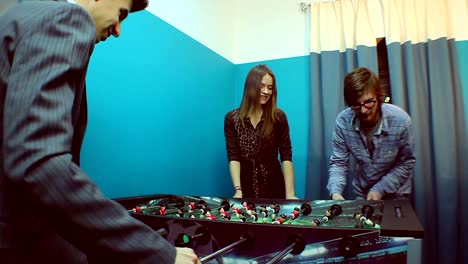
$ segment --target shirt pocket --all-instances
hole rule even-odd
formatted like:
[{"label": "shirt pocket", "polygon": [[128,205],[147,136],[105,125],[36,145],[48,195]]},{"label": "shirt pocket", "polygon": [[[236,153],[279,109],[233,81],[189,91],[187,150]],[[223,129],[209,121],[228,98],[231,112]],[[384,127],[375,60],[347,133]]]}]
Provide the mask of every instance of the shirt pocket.
[{"label": "shirt pocket", "polygon": [[375,162],[383,164],[389,164],[393,165],[393,164],[396,160],[399,150],[399,144],[398,142],[394,142],[394,144],[386,144],[379,149],[376,149],[376,151],[374,151],[374,155],[377,154],[375,157]]}]

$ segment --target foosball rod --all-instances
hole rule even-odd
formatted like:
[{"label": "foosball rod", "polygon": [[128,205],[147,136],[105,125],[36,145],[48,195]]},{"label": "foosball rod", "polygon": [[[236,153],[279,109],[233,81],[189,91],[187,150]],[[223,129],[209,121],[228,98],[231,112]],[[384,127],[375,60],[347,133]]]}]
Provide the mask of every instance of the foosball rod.
[{"label": "foosball rod", "polygon": [[236,247],[244,243],[249,244],[253,241],[253,237],[249,234],[248,233],[244,233],[239,240],[229,245],[202,258],[200,258],[201,263],[205,263],[229,251],[235,247]]},{"label": "foosball rod", "polygon": [[[128,212],[132,212],[137,213],[141,210],[153,209],[157,209],[162,207],[163,205],[146,206],[142,205],[144,206],[137,206],[131,209],[127,209]],[[182,199],[178,199],[176,202],[172,202],[164,205],[166,208],[171,207],[175,205],[176,208],[182,207],[186,204],[185,203]],[[173,209],[172,207],[171,209]]]},{"label": "foosball rod", "polygon": [[305,246],[305,242],[302,236],[298,234],[293,234],[288,237],[287,242],[287,247],[284,249],[269,261],[265,264],[274,264],[278,262],[284,258],[284,257],[290,253],[294,254],[295,255],[300,253],[304,250]]}]

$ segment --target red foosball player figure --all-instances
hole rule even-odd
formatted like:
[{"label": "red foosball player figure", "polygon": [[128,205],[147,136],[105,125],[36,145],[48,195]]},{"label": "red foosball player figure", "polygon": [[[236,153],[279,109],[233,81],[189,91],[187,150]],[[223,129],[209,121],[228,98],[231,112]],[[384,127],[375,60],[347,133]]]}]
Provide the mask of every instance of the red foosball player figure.
[{"label": "red foosball player figure", "polygon": [[287,218],[285,214],[281,214],[274,222],[271,223],[276,224],[283,224],[286,219]]},{"label": "red foosball player figure", "polygon": [[141,211],[140,207],[136,206],[136,207],[130,210],[131,211],[135,213],[140,213]]},{"label": "red foosball player figure", "polygon": [[231,204],[231,208],[234,213],[235,213],[238,218],[239,216],[239,215],[241,212],[242,211],[238,208],[237,208],[235,204]]},{"label": "red foosball player figure", "polygon": [[161,205],[160,209],[159,210],[159,214],[162,215],[166,215],[166,205]]},{"label": "red foosball player figure", "polygon": [[254,205],[250,202],[244,201],[242,204],[242,205],[245,209],[247,214],[249,214],[249,215],[253,213],[251,212],[256,210],[256,209]]},{"label": "red foosball player figure", "polygon": [[223,207],[220,207],[218,210],[220,217],[221,215],[224,219],[225,218],[229,216],[229,213],[225,211]]},{"label": "red foosball player figure", "polygon": [[196,202],[194,201],[190,201],[189,205],[188,206],[188,211],[191,212],[196,209]]},{"label": "red foosball player figure", "polygon": [[215,220],[216,220],[216,217],[212,215],[210,209],[206,208],[205,210],[206,210],[205,214],[204,214],[206,218],[206,219]]},{"label": "red foosball player figure", "polygon": [[293,221],[294,220],[300,215],[300,209],[297,207],[295,207],[293,211],[292,211],[290,215]]}]

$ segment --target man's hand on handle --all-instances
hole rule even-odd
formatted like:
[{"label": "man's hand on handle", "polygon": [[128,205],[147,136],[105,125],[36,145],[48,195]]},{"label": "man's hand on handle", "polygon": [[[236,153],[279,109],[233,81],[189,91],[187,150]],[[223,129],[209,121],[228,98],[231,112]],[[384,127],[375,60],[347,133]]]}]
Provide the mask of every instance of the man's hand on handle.
[{"label": "man's hand on handle", "polygon": [[367,196],[367,200],[381,200],[381,198],[382,198],[380,194],[374,191],[370,191]]},{"label": "man's hand on handle", "polygon": [[345,200],[343,196],[337,193],[333,193],[331,197],[333,201],[334,200]]},{"label": "man's hand on handle", "polygon": [[194,249],[188,248],[186,248],[176,247],[176,253],[175,264],[201,264],[201,262],[198,257],[193,250]]}]

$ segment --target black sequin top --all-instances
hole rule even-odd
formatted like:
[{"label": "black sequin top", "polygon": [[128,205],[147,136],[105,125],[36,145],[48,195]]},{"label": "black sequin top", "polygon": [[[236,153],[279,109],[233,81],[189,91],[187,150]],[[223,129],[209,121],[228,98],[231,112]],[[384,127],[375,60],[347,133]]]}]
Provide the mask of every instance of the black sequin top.
[{"label": "black sequin top", "polygon": [[292,161],[292,151],[287,118],[284,112],[279,109],[278,120],[274,125],[272,134],[269,138],[265,138],[262,134],[263,119],[261,120],[255,129],[248,118],[244,121],[245,127],[242,126],[239,117],[239,108],[227,113],[225,117],[224,130],[226,141],[227,156],[229,161],[239,161],[241,166],[241,174],[240,176],[243,198],[272,198],[285,199],[285,183],[283,174],[281,168],[281,164],[278,158],[282,161]]}]

